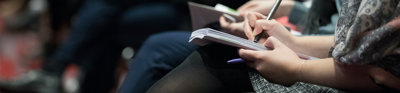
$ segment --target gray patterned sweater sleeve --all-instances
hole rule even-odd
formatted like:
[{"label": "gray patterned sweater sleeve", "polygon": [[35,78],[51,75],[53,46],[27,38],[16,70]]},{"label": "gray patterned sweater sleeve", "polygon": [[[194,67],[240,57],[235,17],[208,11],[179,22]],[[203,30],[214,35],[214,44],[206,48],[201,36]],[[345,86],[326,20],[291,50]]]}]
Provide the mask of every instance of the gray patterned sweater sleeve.
[{"label": "gray patterned sweater sleeve", "polygon": [[[362,64],[375,65],[381,67],[395,75],[400,77],[400,16],[399,18],[400,10],[399,0],[338,0],[342,6],[339,15],[339,19],[335,31],[335,45],[331,54],[334,58],[336,62],[344,64]],[[308,83],[298,82],[290,86],[283,86],[269,82],[257,73],[249,71],[249,74],[251,82],[256,93],[306,93],[337,93],[344,92],[335,89]]]},{"label": "gray patterned sweater sleeve", "polygon": [[332,54],[336,62],[347,64],[369,64],[378,66],[383,68],[395,75],[400,77],[400,49],[399,44],[400,40],[399,21],[400,21],[398,17],[400,9],[399,0],[384,0],[380,1],[376,0],[346,0],[342,2],[342,10],[340,11],[340,15],[335,31],[335,45]]}]

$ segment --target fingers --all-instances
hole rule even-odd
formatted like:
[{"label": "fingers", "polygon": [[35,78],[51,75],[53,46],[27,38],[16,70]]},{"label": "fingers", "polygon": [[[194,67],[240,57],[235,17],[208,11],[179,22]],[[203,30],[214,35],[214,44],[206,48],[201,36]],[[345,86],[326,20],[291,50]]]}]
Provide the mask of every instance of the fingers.
[{"label": "fingers", "polygon": [[243,26],[245,34],[248,39],[252,41],[254,40],[254,35],[252,33],[253,30],[252,29],[248,23],[246,19],[244,23],[244,28]]},{"label": "fingers", "polygon": [[220,16],[219,20],[221,27],[225,27],[223,28],[229,27],[230,23],[227,21],[225,17],[221,16]]},{"label": "fingers", "polygon": [[276,38],[272,36],[270,37],[265,41],[264,46],[269,48],[273,48],[271,50],[279,48],[281,45],[280,41]]},{"label": "fingers", "polygon": [[244,59],[248,61],[254,61],[258,58],[256,56],[260,55],[259,54],[258,52],[254,50],[240,49],[239,52],[239,56]]},{"label": "fingers", "polygon": [[257,19],[256,24],[252,32],[252,35],[255,36],[261,33],[262,33],[263,29],[264,30],[263,26],[266,25],[267,25],[266,22],[266,20],[258,20]]},{"label": "fingers", "polygon": [[248,21],[248,22],[250,26],[250,27],[254,27],[255,25],[255,21],[256,23],[257,17],[253,14],[249,13],[248,12],[246,16],[245,16]]},{"label": "fingers", "polygon": [[[274,28],[278,25],[280,24],[274,20],[268,20],[270,21],[264,20],[257,20],[256,22],[256,26],[255,26],[253,31],[252,32],[252,36],[256,36],[260,34],[263,34],[261,39],[262,39],[266,40],[264,39],[270,37],[268,36],[273,36],[273,33],[270,32],[278,31],[278,30]],[[259,40],[262,41],[264,40]],[[263,32],[264,30],[264,34]]]},{"label": "fingers", "polygon": [[252,50],[240,49],[239,51],[239,55],[242,59],[246,60],[246,63],[248,66],[257,70],[261,67],[262,67],[261,63],[265,61],[265,59],[269,59],[266,57],[270,56],[271,52],[269,51],[258,51]]},{"label": "fingers", "polygon": [[251,27],[254,27],[256,23],[257,20],[262,19],[263,19],[267,18],[263,15],[259,13],[255,12],[249,12],[248,14],[247,12],[245,18],[247,18],[248,22]]},{"label": "fingers", "polygon": [[270,31],[274,29],[274,27],[278,26],[281,24],[279,23],[274,20],[258,20],[257,22],[256,20],[256,25],[254,29],[254,32],[252,33],[261,33],[262,30]]},{"label": "fingers", "polygon": [[[243,22],[245,22],[243,27],[244,29],[244,31],[249,40],[254,40],[254,38],[256,34],[254,34],[253,29],[255,27],[256,23],[257,20],[261,19],[265,19],[265,16],[261,14],[254,12],[248,12],[250,13],[246,13],[245,17],[244,15],[245,21]],[[262,32],[260,31],[258,32],[256,33],[258,33]]]}]

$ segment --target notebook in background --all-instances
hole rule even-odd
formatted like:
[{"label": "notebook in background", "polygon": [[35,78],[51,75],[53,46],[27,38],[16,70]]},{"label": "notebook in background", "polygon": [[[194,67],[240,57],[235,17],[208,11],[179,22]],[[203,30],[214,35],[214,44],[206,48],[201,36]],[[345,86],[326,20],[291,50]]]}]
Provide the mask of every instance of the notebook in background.
[{"label": "notebook in background", "polygon": [[188,2],[189,6],[190,13],[191,17],[192,25],[192,29],[195,30],[202,28],[211,23],[218,22],[220,17],[224,15],[227,18],[232,21],[237,22],[239,22],[245,20],[241,17],[239,15],[235,10],[225,6],[221,4],[217,4],[216,7],[200,4],[192,2]]}]

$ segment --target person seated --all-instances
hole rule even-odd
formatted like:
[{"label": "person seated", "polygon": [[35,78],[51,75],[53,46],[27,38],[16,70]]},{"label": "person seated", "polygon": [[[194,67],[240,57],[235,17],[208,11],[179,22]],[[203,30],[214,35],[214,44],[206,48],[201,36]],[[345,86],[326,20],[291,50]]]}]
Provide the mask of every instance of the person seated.
[{"label": "person seated", "polygon": [[[250,41],[256,36],[264,30],[269,37],[266,37],[262,43],[266,47],[271,48],[271,50],[261,51],[242,49],[238,51],[234,48],[218,44],[201,47],[197,51],[193,53],[181,64],[153,85],[147,92],[150,93],[157,93],[161,92],[166,93],[215,92],[235,92],[252,91],[248,88],[253,88],[255,92],[259,93],[270,92],[341,92],[345,91],[368,92],[395,92],[400,90],[400,69],[398,48],[399,38],[400,13],[397,6],[400,2],[395,0],[372,2],[374,1],[358,1],[336,0],[336,4],[341,5],[340,14],[334,36],[308,36],[298,37],[290,34],[285,27],[273,20],[265,20],[263,15],[258,13],[249,13],[246,15],[247,21],[244,26],[246,35]],[[247,65],[241,64],[227,64],[226,61],[239,56],[245,60]],[[308,60],[302,59],[298,57],[297,53],[299,53],[321,58],[322,59]],[[247,67],[251,68],[249,75]]]},{"label": "person seated", "polygon": [[[137,54],[135,58],[130,62],[129,66],[129,70],[125,79],[119,91],[121,93],[142,93],[146,92],[148,88],[177,66],[182,63],[187,56],[198,48],[198,46],[193,45],[188,42],[190,36],[190,32],[176,31],[178,32],[173,31],[173,32],[162,33],[153,35],[145,41],[145,43],[141,46],[142,48]],[[290,16],[289,21],[294,24],[302,23],[302,21],[307,20],[300,16],[312,15],[307,13],[308,8],[299,2],[297,2],[290,0],[284,0],[281,5],[282,7],[279,11],[285,11],[283,12],[278,12],[274,18],[285,16]],[[268,11],[267,10],[271,8],[274,1],[270,0],[253,0],[249,1],[238,8],[238,12],[243,16],[248,12],[253,11],[257,12],[261,12],[267,15]],[[222,28],[221,30],[226,31],[226,32],[244,37],[246,37],[243,31],[244,22],[232,23],[228,21],[224,17],[220,17],[219,22]],[[333,20],[330,24],[331,26],[326,27],[322,27],[328,25],[321,25],[321,27],[322,28],[312,29],[313,34],[326,34],[330,31],[332,35],[335,28],[333,28],[335,24]],[[317,14],[325,14],[319,18],[321,19],[309,19],[312,20],[332,20],[331,16],[335,16],[332,14],[327,14],[321,11],[317,12],[310,12],[314,16],[320,16]],[[332,5],[332,2],[319,2],[312,5],[317,6]],[[325,6],[330,12],[337,12],[333,2],[333,6]],[[318,7],[312,7],[311,10],[316,10],[313,8],[320,8]],[[327,24],[325,23],[321,23],[317,25],[317,27],[321,24]],[[331,27],[330,29],[327,28]]]}]

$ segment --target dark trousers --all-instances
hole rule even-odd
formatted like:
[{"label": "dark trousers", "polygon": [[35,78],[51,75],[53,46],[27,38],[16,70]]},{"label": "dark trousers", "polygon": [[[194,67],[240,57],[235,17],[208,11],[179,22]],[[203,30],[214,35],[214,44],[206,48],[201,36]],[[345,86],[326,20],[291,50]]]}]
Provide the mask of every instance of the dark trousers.
[{"label": "dark trousers", "polygon": [[62,43],[60,47],[55,53],[44,65],[44,71],[48,72],[57,76],[61,76],[65,68],[69,62],[75,62],[80,65],[83,73],[83,76],[80,88],[82,93],[108,93],[114,84],[114,78],[116,63],[120,56],[121,50],[124,46],[129,46],[138,47],[143,40],[151,33],[173,29],[177,23],[178,16],[176,16],[176,12],[171,5],[163,3],[150,3],[133,5],[133,3],[114,3],[118,0],[86,0],[81,9],[78,13],[76,19],[72,25],[72,28],[66,40]]},{"label": "dark trousers", "polygon": [[185,58],[197,48],[197,46],[193,45],[188,42],[190,36],[190,32],[168,32],[164,33],[158,34],[152,36],[148,39],[145,42],[140,50],[137,54],[135,58],[131,61],[129,67],[129,71],[123,84],[119,91],[121,93],[145,93],[150,86],[160,79],[171,70],[181,63]]},{"label": "dark trousers", "polygon": [[247,68],[246,64],[228,64],[227,61],[239,57],[237,52],[237,48],[225,45],[219,44],[212,44],[201,47],[191,54],[179,65],[171,71],[149,88],[148,93],[235,93],[252,92],[253,90],[249,79],[248,72],[249,69]]}]

